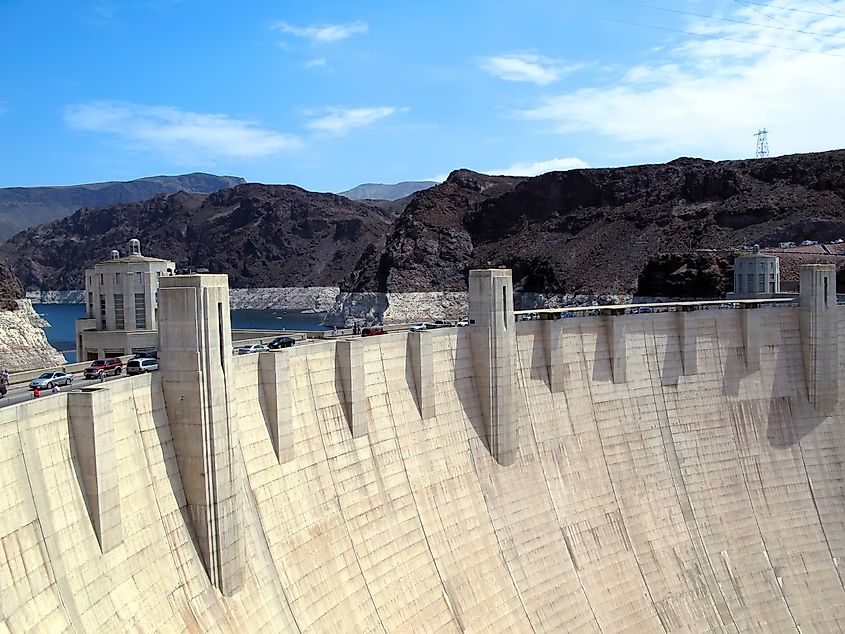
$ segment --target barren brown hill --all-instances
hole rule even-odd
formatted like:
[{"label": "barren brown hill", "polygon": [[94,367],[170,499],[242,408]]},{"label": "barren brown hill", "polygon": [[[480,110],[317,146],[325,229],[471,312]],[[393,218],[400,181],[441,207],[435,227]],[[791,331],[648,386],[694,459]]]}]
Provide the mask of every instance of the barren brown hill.
[{"label": "barren brown hill", "polygon": [[[394,291],[463,290],[468,269],[502,265],[513,269],[515,286],[521,290],[571,293],[636,292],[641,272],[662,253],[679,254],[698,248],[723,248],[747,244],[774,245],[783,240],[826,240],[845,236],[845,150],[753,160],[714,162],[684,157],[665,164],[555,172],[528,179],[490,177],[462,170],[452,173],[446,182],[418,194],[399,217],[382,253],[367,253],[345,282],[350,291]],[[673,294],[701,294],[693,275],[693,286],[668,289]],[[708,257],[707,268],[723,266]]]},{"label": "barren brown hill", "polygon": [[140,238],[144,255],[173,258],[179,267],[206,268],[215,273],[228,273],[232,287],[303,286],[335,286],[352,268],[369,244],[378,244],[389,229],[396,213],[333,194],[315,194],[294,186],[246,184],[207,195],[180,193],[160,195],[144,202],[80,210],[66,218],[22,232],[0,246],[0,256],[29,289],[81,289],[84,269],[106,258],[110,249],[124,249],[130,237]]}]

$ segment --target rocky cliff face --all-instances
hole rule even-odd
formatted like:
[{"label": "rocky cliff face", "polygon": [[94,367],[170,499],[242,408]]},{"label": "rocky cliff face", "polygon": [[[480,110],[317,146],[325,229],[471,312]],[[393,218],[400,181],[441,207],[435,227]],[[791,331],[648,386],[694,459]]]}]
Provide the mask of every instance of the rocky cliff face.
[{"label": "rocky cliff face", "polygon": [[296,187],[247,184],[206,196],[180,193],[157,196],[146,202],[75,211],[72,216],[23,232],[0,247],[0,260],[5,260],[28,289],[82,289],[83,270],[106,258],[112,248],[124,249],[130,238],[139,238],[145,255],[171,258],[181,267],[205,268],[214,273],[228,273],[232,287],[249,288],[280,287],[335,287],[354,266],[366,249],[379,250],[395,216],[394,212],[332,194],[316,194]]},{"label": "rocky cliff face", "polygon": [[0,264],[0,369],[6,368],[11,372],[19,370],[56,365],[64,362],[64,357],[49,345],[42,328],[43,322],[33,309],[30,301],[25,299],[22,285],[11,274],[6,267]]},{"label": "rocky cliff face", "polygon": [[0,263],[0,311],[16,310],[17,306],[17,300],[21,299],[25,297],[24,289],[20,282],[11,273],[7,267]]},{"label": "rocky cliff face", "polygon": [[[462,170],[452,173],[446,182],[418,194],[398,218],[382,252],[368,252],[342,284],[344,291],[396,291],[465,290],[468,269],[501,266],[513,268],[515,289],[570,294],[635,294],[645,267],[662,253],[683,253],[699,247],[722,248],[746,244],[775,245],[778,241],[826,240],[845,236],[845,149],[829,152],[753,160],[715,162],[683,158],[666,164],[556,172],[528,179],[489,177]],[[693,274],[665,288],[652,283],[648,294],[694,295],[721,290],[718,282],[710,283]]]},{"label": "rocky cliff face", "polygon": [[108,182],[58,187],[30,187],[0,188],[0,242],[27,228],[66,216],[78,209],[85,207],[98,207],[116,203],[124,203],[146,200],[160,193],[182,191],[192,193],[207,194],[245,182],[242,178],[201,173],[192,173],[178,176],[157,176],[119,182]]},{"label": "rocky cliff face", "polygon": [[43,330],[45,323],[34,310],[30,301],[24,298],[16,301],[16,310],[0,310],[0,369],[4,368],[11,372],[62,365],[65,361],[64,356],[49,344]]}]

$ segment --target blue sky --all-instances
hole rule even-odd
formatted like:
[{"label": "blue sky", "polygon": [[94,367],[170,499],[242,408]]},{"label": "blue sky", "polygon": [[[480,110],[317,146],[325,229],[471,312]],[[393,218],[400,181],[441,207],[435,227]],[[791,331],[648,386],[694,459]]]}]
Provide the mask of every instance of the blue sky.
[{"label": "blue sky", "polygon": [[250,181],[296,184],[315,191],[339,191],[361,183],[441,178],[458,166],[486,172],[532,174],[587,165],[595,167],[666,161],[681,155],[718,159],[753,157],[757,128],[767,127],[772,155],[845,147],[845,0],[711,1],[501,0],[406,3],[368,2],[219,2],[191,0],[52,1],[0,0],[0,186],[67,184],[199,171],[242,176]]}]

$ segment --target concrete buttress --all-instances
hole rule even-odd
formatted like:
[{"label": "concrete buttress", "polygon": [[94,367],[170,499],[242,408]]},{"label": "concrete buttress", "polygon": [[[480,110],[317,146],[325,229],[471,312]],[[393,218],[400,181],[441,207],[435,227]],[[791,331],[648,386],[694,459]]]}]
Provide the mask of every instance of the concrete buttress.
[{"label": "concrete buttress", "polygon": [[350,340],[338,340],[336,346],[336,361],[340,372],[343,395],[342,401],[345,405],[349,427],[353,437],[357,438],[368,435],[368,408],[366,396],[363,346],[365,342],[360,339],[352,339]]},{"label": "concrete buttress", "polygon": [[433,418],[435,414],[435,400],[433,360],[432,333],[424,331],[408,333],[408,348],[412,364],[415,388],[418,400],[418,406],[422,420],[427,420]]},{"label": "concrete buttress", "polygon": [[293,459],[293,427],[292,400],[290,376],[290,359],[288,350],[274,351],[259,353],[259,380],[260,388],[263,392],[272,443],[279,463],[287,462]]},{"label": "concrete buttress", "polygon": [[698,322],[697,313],[685,310],[681,310],[676,313],[677,325],[678,329],[683,372],[684,376],[692,376],[697,374],[698,370],[698,355],[697,336]]},{"label": "concrete buttress", "polygon": [[469,281],[469,302],[470,334],[477,389],[490,450],[497,463],[507,466],[516,460],[519,447],[518,419],[515,408],[515,377],[514,370],[516,366],[515,333],[511,271],[507,269],[470,270]]},{"label": "concrete buttress", "polygon": [[623,311],[612,311],[605,318],[605,324],[608,346],[609,358],[613,383],[618,384],[625,383],[627,379],[627,357],[625,316]]},{"label": "concrete buttress", "polygon": [[832,411],[838,402],[839,382],[838,325],[839,315],[837,307],[835,266],[831,264],[802,265],[800,272],[800,328],[805,378],[809,400],[816,410],[824,413]]},{"label": "concrete buttress", "polygon": [[102,552],[107,553],[122,542],[122,533],[115,423],[111,391],[99,388],[91,388],[78,392],[70,392],[67,396],[68,417],[77,459],[81,472],[87,506]]},{"label": "concrete buttress", "polygon": [[550,388],[553,393],[563,392],[564,382],[564,361],[563,338],[563,323],[561,319],[555,320],[546,320],[542,321],[542,333]]},{"label": "concrete buttress", "polygon": [[233,595],[243,584],[244,552],[241,531],[242,466],[236,460],[238,442],[236,400],[233,391],[231,329],[227,275],[184,275],[161,277],[159,294],[159,326],[162,387],[188,510],[204,565],[211,581],[223,595]]},{"label": "concrete buttress", "polygon": [[741,326],[745,356],[746,368],[747,372],[756,372],[761,369],[760,362],[760,311],[753,306],[747,307],[740,312],[741,318]]}]

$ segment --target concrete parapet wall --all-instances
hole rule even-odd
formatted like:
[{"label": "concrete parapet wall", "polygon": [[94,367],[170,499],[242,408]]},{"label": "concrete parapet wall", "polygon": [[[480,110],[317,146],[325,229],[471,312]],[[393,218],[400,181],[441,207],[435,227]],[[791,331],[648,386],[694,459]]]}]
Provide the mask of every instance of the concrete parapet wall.
[{"label": "concrete parapet wall", "polygon": [[[625,327],[626,381],[615,383],[606,316],[554,321],[558,391],[551,387],[547,325],[542,321],[517,323],[513,333],[514,413],[520,428],[518,452],[508,467],[490,455],[469,327],[428,332],[435,411],[424,421],[411,334],[364,338],[348,358],[361,360],[358,393],[368,411],[366,436],[350,433],[337,342],[311,343],[280,352],[231,358],[228,399],[235,416],[230,451],[241,497],[239,516],[242,572],[240,590],[225,597],[208,574],[188,501],[188,477],[178,455],[179,419],[163,372],[106,383],[114,420],[115,471],[119,483],[122,541],[104,555],[88,512],[82,467],[65,394],[0,409],[0,452],[2,456],[0,592],[3,627],[11,631],[430,631],[778,632],[839,631],[845,602],[840,563],[845,555],[845,514],[840,456],[845,455],[842,405],[821,413],[809,401],[803,366],[802,325],[798,308],[705,311],[695,315],[696,374],[687,373],[677,314],[614,316]],[[289,380],[288,457],[279,460],[266,393],[273,375],[283,377],[286,362]],[[759,368],[747,368],[748,322],[753,326]]]}]

